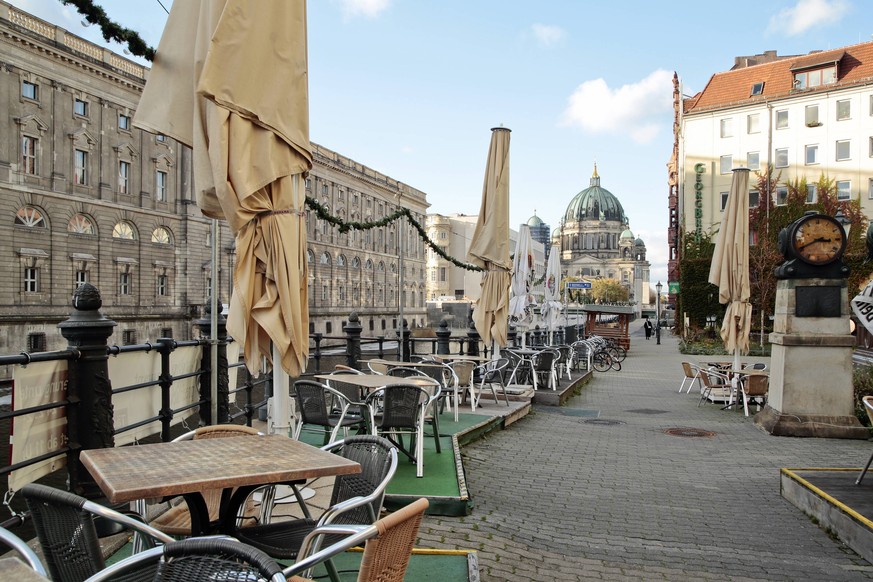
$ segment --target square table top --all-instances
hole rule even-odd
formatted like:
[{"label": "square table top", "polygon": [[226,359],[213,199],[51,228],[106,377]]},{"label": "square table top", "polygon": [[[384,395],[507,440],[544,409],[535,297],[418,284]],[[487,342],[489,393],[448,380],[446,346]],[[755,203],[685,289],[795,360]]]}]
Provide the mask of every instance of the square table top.
[{"label": "square table top", "polygon": [[322,374],[318,374],[313,377],[323,380],[333,380],[369,389],[377,389],[392,384],[413,384],[421,386],[431,386],[435,385],[435,380],[425,377],[398,377],[386,375],[372,374],[344,374],[340,375]]},{"label": "square table top", "polygon": [[280,435],[267,435],[204,439],[87,450],[81,451],[80,460],[112,503],[182,494],[212,489],[276,483],[301,480],[324,476],[359,473],[362,469],[358,463],[337,455]]}]

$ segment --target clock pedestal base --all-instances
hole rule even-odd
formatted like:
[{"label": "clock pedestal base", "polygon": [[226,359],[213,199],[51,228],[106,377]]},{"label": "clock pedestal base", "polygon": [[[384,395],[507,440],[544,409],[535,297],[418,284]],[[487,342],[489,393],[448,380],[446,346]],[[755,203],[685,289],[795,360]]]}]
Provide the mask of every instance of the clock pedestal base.
[{"label": "clock pedestal base", "polygon": [[[868,439],[869,432],[854,415],[854,397],[852,381],[852,353],[856,340],[849,332],[849,309],[845,279],[792,279],[778,281],[773,332],[770,336],[772,351],[768,403],[764,410],[755,416],[755,424],[770,434],[782,436]],[[816,292],[822,290],[823,304],[819,307],[824,316],[816,316]],[[834,288],[838,289],[837,307],[832,304]]]}]

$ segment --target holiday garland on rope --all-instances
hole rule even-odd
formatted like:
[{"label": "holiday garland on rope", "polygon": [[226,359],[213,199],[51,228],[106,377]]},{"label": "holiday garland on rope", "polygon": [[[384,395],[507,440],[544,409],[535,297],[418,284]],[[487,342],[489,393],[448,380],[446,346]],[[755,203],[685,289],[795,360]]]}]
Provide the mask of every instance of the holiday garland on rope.
[{"label": "holiday garland on rope", "polygon": [[[461,268],[471,271],[484,271],[485,269],[468,263],[464,263],[446,253],[429,238],[425,230],[407,208],[401,208],[380,220],[367,222],[345,221],[330,214],[326,208],[310,197],[306,197],[306,204],[317,213],[318,218],[326,221],[344,233],[350,230],[366,230],[385,226],[405,216],[416,230],[419,236],[427,246],[444,259]],[[103,38],[107,41],[115,41],[121,44],[126,44],[131,53],[144,58],[150,61],[154,60],[155,50],[146,43],[137,32],[123,27],[109,19],[105,11],[90,0],[59,0],[62,4],[75,6],[78,12],[84,16],[88,22],[100,26]]]},{"label": "holiday garland on rope", "polygon": [[484,271],[483,268],[468,263],[464,263],[446,253],[429,238],[423,226],[415,219],[407,208],[401,208],[377,221],[358,222],[354,221],[346,221],[330,214],[326,208],[314,199],[306,196],[306,205],[315,212],[318,218],[327,222],[338,229],[340,233],[345,233],[351,230],[369,230],[373,228],[386,226],[402,217],[406,217],[424,243],[441,257],[460,268],[471,271]]},{"label": "holiday garland on rope", "polygon": [[110,19],[103,8],[94,4],[91,0],[59,0],[65,5],[73,5],[80,14],[84,16],[87,22],[98,25],[101,30],[104,40],[117,42],[121,44],[126,44],[131,54],[153,61],[155,54],[155,49],[149,46],[139,35],[136,31],[121,26]]}]

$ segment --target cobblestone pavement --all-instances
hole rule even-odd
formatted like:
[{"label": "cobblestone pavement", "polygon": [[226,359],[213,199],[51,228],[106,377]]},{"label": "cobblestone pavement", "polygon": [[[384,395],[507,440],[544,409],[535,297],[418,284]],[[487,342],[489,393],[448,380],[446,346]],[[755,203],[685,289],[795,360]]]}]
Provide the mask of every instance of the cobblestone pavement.
[{"label": "cobblestone pavement", "polygon": [[[598,373],[564,409],[537,407],[526,418],[463,449],[464,464],[474,508],[470,516],[459,518],[427,516],[421,527],[420,547],[478,549],[482,581],[558,580],[873,580],[873,566],[814,524],[808,517],[780,496],[780,467],[858,467],[870,456],[870,443],[863,441],[774,437],[763,432],[741,413],[710,404],[699,406],[696,394],[678,394],[682,359],[698,360],[678,353],[676,338],[664,333],[661,346],[644,339],[640,328],[633,331],[633,347],[619,372]],[[691,438],[666,435],[666,428],[696,428],[714,432],[716,436]],[[588,415],[621,424],[590,424]]]}]

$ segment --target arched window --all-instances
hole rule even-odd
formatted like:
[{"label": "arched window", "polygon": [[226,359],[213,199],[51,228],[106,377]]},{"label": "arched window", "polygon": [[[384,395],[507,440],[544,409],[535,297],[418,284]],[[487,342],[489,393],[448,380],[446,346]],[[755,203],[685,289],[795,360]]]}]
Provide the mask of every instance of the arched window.
[{"label": "arched window", "polygon": [[365,264],[365,269],[368,270],[372,271],[373,269],[373,263],[371,259],[367,259],[366,263]]},{"label": "arched window", "polygon": [[320,259],[320,264],[325,265],[330,265],[331,263],[330,255],[326,252],[322,252]]},{"label": "arched window", "polygon": [[311,264],[314,260],[314,254],[312,250],[307,250],[307,263]]},{"label": "arched window", "polygon": [[351,267],[355,269],[361,268],[360,267],[360,260],[357,256],[353,258],[351,262]]},{"label": "arched window", "polygon": [[172,240],[171,236],[169,232],[166,228],[162,227],[158,227],[153,230],[151,238],[151,242],[158,244],[168,245],[172,244]]},{"label": "arched window", "polygon": [[384,272],[385,270],[385,266],[384,262],[380,261],[378,264],[377,270],[380,272]]},{"label": "arched window", "polygon": [[337,266],[340,267],[345,267],[346,265],[346,259],[344,255],[340,254],[337,258]]},{"label": "arched window", "polygon": [[67,228],[68,232],[83,235],[96,235],[96,230],[92,220],[87,216],[83,214],[75,214],[70,220]]},{"label": "arched window", "polygon": [[112,237],[117,239],[130,240],[136,240],[136,232],[132,224],[127,221],[120,221],[113,227]]},{"label": "arched window", "polygon": [[40,210],[31,206],[26,206],[19,209],[14,220],[14,224],[31,228],[47,228],[46,222]]}]

